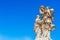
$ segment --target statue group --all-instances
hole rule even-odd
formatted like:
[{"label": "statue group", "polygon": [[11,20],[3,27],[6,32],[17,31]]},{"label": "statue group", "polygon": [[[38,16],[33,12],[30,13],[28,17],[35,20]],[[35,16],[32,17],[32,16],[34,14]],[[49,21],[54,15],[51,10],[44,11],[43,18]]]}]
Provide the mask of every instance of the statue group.
[{"label": "statue group", "polygon": [[53,16],[54,10],[49,8],[50,7],[46,7],[46,8],[42,5],[39,10],[42,16],[41,18],[38,14],[36,17],[36,20],[34,26],[34,31],[36,32],[36,36],[35,40],[51,40],[50,35],[50,31],[54,29],[55,29],[55,25],[53,23],[53,18],[54,20]]}]

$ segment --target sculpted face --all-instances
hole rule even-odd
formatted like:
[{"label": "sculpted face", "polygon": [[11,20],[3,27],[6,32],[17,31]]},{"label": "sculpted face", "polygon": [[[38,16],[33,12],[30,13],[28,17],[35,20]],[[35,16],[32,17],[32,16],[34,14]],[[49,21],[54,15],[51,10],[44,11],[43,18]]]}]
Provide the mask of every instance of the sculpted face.
[{"label": "sculpted face", "polygon": [[54,9],[50,9],[51,16],[54,12]]},{"label": "sculpted face", "polygon": [[41,6],[40,9],[40,13],[43,14],[44,14],[44,8],[45,10],[44,6]]},{"label": "sculpted face", "polygon": [[40,19],[40,16],[38,14],[36,18],[39,19]]}]

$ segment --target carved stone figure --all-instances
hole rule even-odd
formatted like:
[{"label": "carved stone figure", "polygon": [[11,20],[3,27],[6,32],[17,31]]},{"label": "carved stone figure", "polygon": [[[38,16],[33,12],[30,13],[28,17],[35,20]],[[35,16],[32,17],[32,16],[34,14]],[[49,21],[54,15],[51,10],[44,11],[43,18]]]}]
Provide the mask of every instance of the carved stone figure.
[{"label": "carved stone figure", "polygon": [[51,30],[55,29],[55,25],[53,25],[53,18],[54,20],[53,16],[54,10],[49,8],[50,7],[46,7],[46,8],[42,5],[39,10],[42,15],[41,20],[40,17],[41,16],[37,15],[34,27],[34,31],[36,32],[36,36],[35,40],[51,40],[50,33]]}]

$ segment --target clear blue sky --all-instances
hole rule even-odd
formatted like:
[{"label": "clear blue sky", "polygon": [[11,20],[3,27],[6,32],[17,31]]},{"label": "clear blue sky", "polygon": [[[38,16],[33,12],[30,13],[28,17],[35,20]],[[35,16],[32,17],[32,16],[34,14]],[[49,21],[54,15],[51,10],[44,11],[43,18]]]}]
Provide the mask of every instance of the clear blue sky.
[{"label": "clear blue sky", "polygon": [[[35,19],[37,14],[41,15],[39,13],[39,8],[42,4],[43,5],[46,7],[46,6],[50,6],[50,8],[54,8],[54,19],[55,17],[54,22],[55,26],[56,24],[56,29],[55,30],[51,32],[51,36],[53,40],[60,40],[60,12],[59,14],[60,10],[60,0],[0,0],[0,36],[8,37],[13,38],[19,38],[23,36],[27,36],[32,38],[34,40],[35,36],[36,36],[34,30],[33,31]],[[2,39],[1,38],[1,40],[2,40]]]}]

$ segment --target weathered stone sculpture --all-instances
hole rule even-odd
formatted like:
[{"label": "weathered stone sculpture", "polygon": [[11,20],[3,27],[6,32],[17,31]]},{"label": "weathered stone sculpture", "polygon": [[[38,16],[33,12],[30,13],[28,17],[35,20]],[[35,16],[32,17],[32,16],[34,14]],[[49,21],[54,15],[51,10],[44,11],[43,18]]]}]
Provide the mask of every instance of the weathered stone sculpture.
[{"label": "weathered stone sculpture", "polygon": [[37,15],[34,27],[34,31],[36,32],[36,39],[34,40],[51,40],[50,35],[50,31],[54,29],[55,27],[55,25],[53,23],[53,18],[54,20],[53,16],[54,10],[49,8],[50,7],[46,7],[46,8],[43,6],[41,6],[39,10],[42,15],[42,20],[41,20],[39,15]]}]

